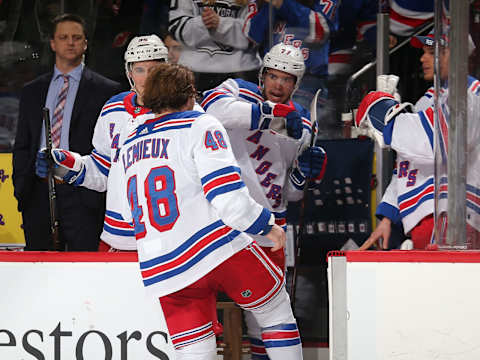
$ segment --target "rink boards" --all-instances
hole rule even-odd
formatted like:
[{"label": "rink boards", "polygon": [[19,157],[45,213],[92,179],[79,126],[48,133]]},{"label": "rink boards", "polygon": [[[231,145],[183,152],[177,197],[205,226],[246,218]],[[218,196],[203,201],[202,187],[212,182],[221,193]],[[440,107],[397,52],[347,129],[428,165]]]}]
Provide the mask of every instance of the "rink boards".
[{"label": "rink boards", "polygon": [[480,252],[444,252],[412,251],[368,252],[352,251],[334,253],[328,258],[330,348],[330,359],[341,360],[374,359],[420,359],[424,360],[443,359],[468,360],[480,358],[480,274]]},{"label": "rink boards", "polygon": [[0,307],[0,359],[83,359],[87,360],[102,359],[173,359],[171,342],[158,299],[147,297],[138,270],[136,253],[66,253],[0,252],[0,282],[1,286]]}]

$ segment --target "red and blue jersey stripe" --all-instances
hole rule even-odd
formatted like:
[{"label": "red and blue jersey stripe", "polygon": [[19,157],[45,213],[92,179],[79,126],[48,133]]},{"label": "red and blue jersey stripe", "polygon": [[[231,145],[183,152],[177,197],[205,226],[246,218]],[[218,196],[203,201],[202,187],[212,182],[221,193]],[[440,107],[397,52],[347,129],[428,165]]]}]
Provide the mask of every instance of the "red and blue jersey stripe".
[{"label": "red and blue jersey stripe", "polygon": [[204,193],[208,201],[212,201],[216,196],[232,191],[239,189],[245,186],[244,182],[241,179],[241,171],[239,167],[229,166],[212,172],[208,174],[201,178],[201,182],[203,187]]},{"label": "red and blue jersey stripe", "polygon": [[130,223],[124,220],[121,214],[107,209],[105,213],[104,224],[104,231],[113,235],[128,237],[134,237],[135,235],[133,224]]},{"label": "red and blue jersey stripe", "polygon": [[163,255],[144,261],[140,262],[141,275],[145,286],[149,286],[162,281],[176,276],[188,270],[204,258],[211,254],[212,252],[235,239],[241,233],[225,225],[222,221],[219,220],[198,231],[172,251]]},{"label": "red and blue jersey stripe", "polygon": [[478,214],[480,214],[480,189],[472,185],[467,184],[466,187],[466,195],[467,197],[466,202],[466,206],[477,213]]},{"label": "red and blue jersey stripe", "polygon": [[94,163],[103,175],[108,176],[111,165],[111,160],[109,156],[102,154],[101,154],[95,149],[91,152],[90,157]]},{"label": "red and blue jersey stripe", "polygon": [[400,215],[403,219],[405,217],[414,211],[425,201],[430,200],[434,198],[434,181],[433,176],[427,179],[423,184],[412,190],[406,193],[399,196],[398,200]]}]

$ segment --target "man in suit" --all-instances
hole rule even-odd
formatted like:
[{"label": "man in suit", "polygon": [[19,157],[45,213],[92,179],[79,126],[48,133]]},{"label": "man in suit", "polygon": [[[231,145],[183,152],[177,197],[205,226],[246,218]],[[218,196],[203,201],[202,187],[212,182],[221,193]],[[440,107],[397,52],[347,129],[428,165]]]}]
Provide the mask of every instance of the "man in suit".
[{"label": "man in suit", "polygon": [[[52,250],[47,183],[35,175],[35,162],[37,151],[45,146],[45,133],[42,118],[42,107],[50,108],[53,146],[88,155],[92,149],[91,141],[96,120],[101,109],[106,100],[119,91],[120,85],[88,69],[83,63],[84,54],[87,48],[87,40],[84,20],[76,15],[63,14],[53,20],[50,45],[55,55],[55,64],[53,72],[42,75],[24,86],[21,94],[18,126],[13,153],[13,171],[14,193],[18,201],[18,208],[22,213],[26,244],[26,250]],[[75,188],[65,184],[57,184],[57,215],[59,222],[59,236],[61,244],[69,251],[97,251],[99,238],[102,228],[105,204],[104,194],[82,188]]]}]

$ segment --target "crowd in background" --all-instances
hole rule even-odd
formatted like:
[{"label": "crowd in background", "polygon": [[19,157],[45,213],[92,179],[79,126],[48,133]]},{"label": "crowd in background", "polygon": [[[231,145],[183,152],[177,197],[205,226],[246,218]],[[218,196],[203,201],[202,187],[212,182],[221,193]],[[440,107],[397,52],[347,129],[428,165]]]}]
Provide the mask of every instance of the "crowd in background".
[{"label": "crowd in background", "polygon": [[[321,97],[326,104],[324,114],[324,138],[339,137],[337,117],[331,110],[342,106],[342,98],[346,78],[375,57],[376,17],[380,8],[378,0],[345,0],[341,1],[285,0],[259,1],[249,0],[210,1],[206,0],[188,1],[179,0],[170,2],[155,0],[136,1],[128,0],[79,1],[61,0],[1,0],[0,5],[0,98],[2,117],[0,127],[7,130],[1,141],[2,151],[9,151],[15,131],[18,97],[23,84],[51,68],[53,58],[48,41],[48,23],[61,12],[78,14],[86,20],[89,47],[85,55],[85,62],[91,69],[121,84],[125,89],[128,85],[122,70],[123,54],[130,39],[135,35],[158,34],[171,50],[172,59],[188,66],[195,72],[198,90],[208,90],[229,77],[241,77],[255,82],[262,57],[274,43],[282,41],[301,48],[307,65],[307,71],[295,99],[306,107],[317,89],[322,89]],[[390,13],[392,45],[433,19],[433,0],[419,3],[412,1],[382,1]],[[414,79],[418,89],[405,91],[406,100],[415,101],[427,87],[421,80],[420,64],[416,61],[407,66],[409,79],[402,79],[400,87]],[[392,58],[393,71],[405,68],[405,59],[415,59],[420,56],[404,56],[416,50],[406,46],[403,54]]]}]

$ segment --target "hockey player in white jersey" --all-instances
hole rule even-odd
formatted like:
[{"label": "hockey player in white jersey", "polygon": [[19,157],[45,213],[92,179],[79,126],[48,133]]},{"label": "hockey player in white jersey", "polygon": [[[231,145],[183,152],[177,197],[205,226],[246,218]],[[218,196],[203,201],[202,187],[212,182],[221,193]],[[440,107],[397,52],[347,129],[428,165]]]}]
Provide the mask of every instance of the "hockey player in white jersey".
[{"label": "hockey player in white jersey", "polygon": [[[397,200],[397,185],[398,187],[397,178],[399,174],[396,167],[393,172],[391,181],[386,190],[376,210],[376,215],[380,220],[376,228],[369,237],[358,250],[365,250],[369,248],[378,241],[380,249],[388,249],[390,245],[389,241],[391,235],[392,223],[402,229]],[[434,71],[434,39],[433,30],[426,36],[416,36],[411,39],[411,46],[419,48],[423,48],[423,54],[420,59],[422,66],[424,80],[429,81],[433,81]],[[425,111],[433,105],[434,89],[432,85],[416,103],[414,108],[414,112]],[[387,84],[377,80],[378,85],[384,83],[384,86],[377,87],[377,91],[386,91],[393,95],[396,90],[396,82],[393,84]],[[418,242],[413,246],[422,247]],[[423,173],[426,169],[419,169]],[[433,207],[431,213],[433,216]]]},{"label": "hockey player in white jersey", "polygon": [[[310,139],[311,125],[309,112],[300,105],[291,100],[291,96],[298,87],[305,69],[301,50],[290,45],[277,44],[265,56],[263,66],[259,73],[259,85],[239,79],[228,79],[217,87],[204,93],[202,105],[207,113],[213,115],[221,121],[230,137],[233,151],[241,169],[242,178],[254,199],[275,214],[276,222],[286,230],[287,201],[299,201],[303,196],[303,188],[307,178],[322,178],[326,164],[326,155],[321,147],[304,148]],[[261,337],[260,329],[254,320],[252,314],[245,313],[252,350],[252,359],[268,359]],[[281,269],[285,268],[284,251],[271,253],[267,247],[274,245],[263,236],[255,235],[255,240]]]},{"label": "hockey player in white jersey", "polygon": [[[136,244],[133,227],[129,222],[124,220],[119,210],[118,189],[117,179],[109,174],[113,154],[118,147],[120,130],[126,124],[127,120],[148,112],[147,108],[143,107],[143,90],[147,74],[161,62],[166,62],[168,58],[168,51],[161,40],[155,35],[135,37],[131,40],[124,55],[126,75],[131,86],[131,90],[116,95],[107,101],[101,111],[95,128],[92,142],[94,148],[91,154],[83,157],[75,153],[54,148],[53,156],[58,166],[56,170],[58,178],[76,186],[83,186],[100,192],[107,191],[106,212],[103,231],[101,235],[100,250],[136,250]],[[39,153],[37,161],[37,174],[46,178],[47,166],[44,153]]]},{"label": "hockey player in white jersey", "polygon": [[160,64],[147,79],[144,102],[154,113],[139,116],[122,138],[118,161],[112,168],[123,181],[126,194],[121,197],[125,200],[125,218],[132,214],[138,246],[138,255],[143,282],[149,292],[159,297],[178,359],[216,360],[216,344],[211,322],[215,321],[216,295],[218,290],[224,291],[241,307],[252,312],[262,327],[262,337],[267,345],[267,351],[271,359],[293,360],[302,358],[301,342],[284,283],[283,273],[265,254],[249,235],[263,234],[275,243],[273,251],[281,251],[285,241],[285,233],[274,221],[274,215],[252,199],[240,176],[241,172],[235,160],[226,131],[217,119],[208,114],[192,111],[195,93],[193,73],[182,65]]},{"label": "hockey player in white jersey", "polygon": [[[380,248],[385,249],[389,248],[389,240],[392,222],[400,226],[401,222],[400,214],[397,201],[398,197],[399,186],[404,186],[408,183],[397,183],[398,177],[403,175],[395,168],[393,173],[391,182],[387,188],[381,202],[377,207],[376,214],[381,220],[376,229],[358,250],[366,250],[376,242],[381,241]],[[434,73],[434,29],[427,36],[416,36],[411,39],[411,45],[418,48],[423,48],[423,54],[420,59],[423,71],[423,76],[426,81],[433,81]],[[417,240],[413,244],[414,249],[424,249],[433,238],[433,206],[430,212],[422,221],[425,225],[421,227],[417,226],[413,228],[413,237]],[[432,85],[416,103],[414,107],[414,112],[418,113],[425,112],[426,116],[432,116],[434,89]],[[419,167],[418,172],[426,176],[433,178],[433,168],[427,167]],[[473,41],[469,35],[469,52],[472,53],[474,49]],[[420,235],[415,233],[420,231]],[[429,174],[425,173],[430,170]]]},{"label": "hockey player in white jersey", "polygon": [[[385,144],[392,147],[397,153],[397,182],[397,201],[398,211],[406,234],[411,233],[415,248],[423,248],[430,243],[433,238],[433,231],[434,187],[434,153],[433,149],[434,135],[433,107],[414,113],[405,112],[410,107],[393,100],[390,94],[379,92],[371,92],[363,99],[357,115],[356,122],[357,126],[364,128],[381,144]],[[480,109],[480,82],[469,76],[468,81],[467,103],[468,113],[468,135],[467,144],[468,154],[467,177],[467,225],[472,233],[480,229],[480,214],[478,196],[479,192],[478,159],[478,139],[480,132],[478,117]],[[448,97],[448,87],[442,86],[439,98],[439,123],[442,128],[440,134],[439,147],[443,156],[447,154],[449,112],[447,103]],[[449,48],[442,47],[440,61],[440,76],[444,86],[448,77],[449,55]],[[445,190],[448,185],[445,177],[437,180]]]}]

